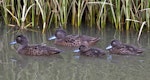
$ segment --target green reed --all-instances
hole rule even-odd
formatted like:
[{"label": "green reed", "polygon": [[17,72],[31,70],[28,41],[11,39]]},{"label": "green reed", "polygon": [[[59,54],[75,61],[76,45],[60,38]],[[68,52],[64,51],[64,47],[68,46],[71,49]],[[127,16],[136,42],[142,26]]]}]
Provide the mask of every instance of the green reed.
[{"label": "green reed", "polygon": [[[121,30],[125,29],[128,30],[132,28],[136,30],[137,31],[139,31],[143,22],[146,21],[146,27],[143,28],[146,28],[149,32],[150,28],[150,19],[149,21],[150,13],[149,15],[150,9],[149,10],[150,4],[150,0],[103,0],[97,1],[99,0],[46,0],[48,1],[42,0],[33,0],[27,1],[29,0],[23,0],[22,4],[21,1],[17,0],[3,0],[3,2],[1,2],[1,9],[0,9],[4,20],[7,25],[10,24],[14,24],[18,26],[23,29],[23,28],[39,26],[39,24],[42,24],[42,32],[44,33],[47,28],[54,24],[56,26],[63,25],[61,26],[67,27],[66,25],[70,22],[73,26],[78,27],[80,27],[83,22],[89,26],[93,27],[93,25],[97,26],[98,29],[103,28],[105,28],[105,26],[108,22],[114,25],[117,30]],[[134,21],[139,21],[138,23]]]},{"label": "green reed", "polygon": [[[99,1],[95,2],[88,2],[89,5],[96,5],[91,8],[93,9],[89,11],[91,11],[90,14],[91,12],[90,19],[90,24],[88,24],[92,26],[93,23],[97,25],[99,30],[101,25],[102,27],[103,28],[105,24],[106,22],[106,17],[105,12],[106,14],[106,9],[105,5],[109,3],[106,3],[106,0],[103,1],[105,2],[97,2]],[[96,16],[93,14],[96,14],[97,18],[93,17]],[[99,8],[99,6],[100,6],[100,7]],[[96,20],[95,21],[95,19],[96,19]],[[101,21],[101,19],[102,19],[102,20]],[[104,22],[104,25],[103,24]]]},{"label": "green reed", "polygon": [[2,1],[0,5],[1,5],[1,13],[5,23],[8,24],[9,24],[8,21],[8,17],[7,13],[8,13],[6,9],[4,8],[8,6],[7,4],[9,4],[9,1],[3,0],[5,1]]},{"label": "green reed", "polygon": [[148,31],[150,30],[150,19],[149,21],[150,17],[150,14],[149,16],[150,10],[149,6],[150,8],[150,0],[148,0],[146,6],[147,4],[146,8],[147,6],[146,11],[146,19],[147,23]]},{"label": "green reed", "polygon": [[[23,8],[22,8],[22,14],[19,13],[17,13],[18,14],[18,16],[17,15],[15,15],[15,11],[13,11],[14,10],[14,8],[11,8],[11,10],[8,9],[7,6],[4,6],[4,10],[6,10],[14,18],[17,24],[21,29],[23,29],[27,27],[31,24],[29,23],[25,25],[25,21],[29,11],[32,8],[32,6],[34,6],[34,4],[31,5],[27,8],[27,2],[24,0],[23,2],[24,2]],[[13,7],[14,5],[10,6]],[[27,8],[27,9],[26,8]],[[20,10],[20,9],[19,9]]]},{"label": "green reed", "polygon": [[[125,0],[125,15],[127,19],[130,19],[130,10],[131,4],[130,0]],[[126,30],[129,30],[129,21],[127,21],[126,24]]]},{"label": "green reed", "polygon": [[[32,26],[35,26],[35,14],[36,16],[35,12],[36,14],[35,10],[35,6],[33,6],[32,9]],[[31,0],[31,3],[34,3],[36,1]]]},{"label": "green reed", "polygon": [[75,25],[76,17],[76,0],[72,0],[71,7],[72,14],[71,18],[72,16],[71,23],[73,25]]},{"label": "green reed", "polygon": [[77,25],[80,26],[81,24],[83,13],[87,4],[87,2],[83,0],[78,0],[78,5],[77,3],[78,9],[77,10],[78,14],[77,12],[77,20],[78,18],[77,22],[78,20]]},{"label": "green reed", "polygon": [[[43,9],[41,5],[42,5],[42,3],[44,4],[44,1],[43,2],[41,1],[41,4],[40,4],[40,0],[35,0],[39,8],[40,8],[41,16],[42,16],[42,20],[43,20],[43,29],[42,32],[44,32],[46,28],[46,12],[45,12],[45,6],[43,5]],[[43,10],[44,9],[44,10]]]}]

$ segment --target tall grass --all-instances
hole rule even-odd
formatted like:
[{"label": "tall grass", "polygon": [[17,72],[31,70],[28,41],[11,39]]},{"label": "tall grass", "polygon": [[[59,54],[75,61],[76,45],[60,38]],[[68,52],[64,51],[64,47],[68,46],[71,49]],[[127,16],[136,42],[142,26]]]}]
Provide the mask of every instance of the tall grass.
[{"label": "tall grass", "polygon": [[[110,23],[114,25],[117,30],[122,30],[124,29],[129,30],[133,28],[134,29],[138,31],[139,31],[143,22],[146,22],[146,27],[143,28],[146,28],[148,32],[150,29],[150,19],[149,21],[150,16],[149,11],[150,13],[150,0],[46,0],[48,1],[42,0],[29,0],[31,1],[25,0],[21,0],[21,1],[17,0],[17,3],[16,0],[3,0],[1,3],[1,13],[6,24],[14,24],[18,26],[22,29],[29,27],[35,27],[40,25],[40,24],[44,25],[42,27],[42,32],[44,33],[47,27],[48,28],[52,26],[50,25],[55,25],[56,27],[60,25],[62,25],[67,28],[67,24],[70,23],[74,26],[76,27],[80,27],[82,23],[84,23],[92,27],[93,25],[97,26],[98,29],[105,28],[106,23]],[[138,21],[138,23],[136,22],[134,21]]]},{"label": "tall grass", "polygon": [[[16,17],[15,12],[14,9],[16,8],[12,8],[11,9],[10,11],[7,7],[7,6],[2,7],[5,9],[3,10],[5,10],[14,18],[18,26],[22,28],[20,29],[23,29],[29,26],[30,24],[30,23],[26,25],[25,26],[25,21],[28,13],[32,6],[34,6],[34,4],[30,5],[28,8],[29,9],[25,9],[27,8],[27,3],[25,0],[23,1],[24,3],[22,10],[22,13],[20,17],[20,13],[16,13],[19,15],[17,16]],[[12,7],[15,5],[13,3]],[[13,2],[13,1],[12,0],[12,2]]]}]

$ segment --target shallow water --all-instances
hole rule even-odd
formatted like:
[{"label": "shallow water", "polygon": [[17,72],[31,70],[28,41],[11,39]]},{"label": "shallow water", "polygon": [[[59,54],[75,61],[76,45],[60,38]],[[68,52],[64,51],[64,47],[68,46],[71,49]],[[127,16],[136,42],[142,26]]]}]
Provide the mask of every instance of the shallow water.
[{"label": "shallow water", "polygon": [[[118,39],[125,43],[132,44],[144,49],[144,51],[143,55],[135,56],[133,56],[111,55],[111,57],[107,56],[102,58],[94,58],[76,55],[76,53],[73,53],[73,50],[78,48],[73,48],[54,45],[53,42],[55,41],[48,41],[48,38],[53,35],[54,32],[52,30],[48,30],[45,35],[40,33],[42,32],[38,31],[25,31],[16,33],[9,29],[0,29],[0,61],[0,80],[149,80],[150,76],[150,44],[150,33],[144,32],[142,34],[139,43],[136,41],[138,33],[136,32],[118,32],[108,26],[107,30],[103,30],[99,31],[95,29],[85,28],[80,29],[80,31],[77,30],[67,29],[68,34],[83,34],[98,37],[96,36],[101,37],[101,41],[100,41],[93,47],[98,47],[105,50],[105,49],[109,44],[112,39]],[[42,56],[38,57],[34,56],[26,56],[18,54],[17,55],[15,48],[19,46],[17,45],[10,45],[9,43],[14,40],[15,35],[20,33],[25,35],[28,37],[31,44],[44,44],[57,47],[63,50],[64,50],[64,52],[58,55],[48,56]]]}]

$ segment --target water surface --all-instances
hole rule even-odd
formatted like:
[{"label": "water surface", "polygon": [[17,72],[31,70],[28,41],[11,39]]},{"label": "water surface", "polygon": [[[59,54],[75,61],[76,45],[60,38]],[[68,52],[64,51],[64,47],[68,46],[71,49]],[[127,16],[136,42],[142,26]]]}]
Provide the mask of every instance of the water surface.
[{"label": "water surface", "polygon": [[[58,46],[53,44],[54,41],[48,41],[48,38],[54,34],[53,30],[46,30],[48,31],[44,34],[40,34],[42,33],[39,31],[33,31],[13,32],[12,30],[8,29],[0,29],[0,61],[0,80],[149,80],[150,72],[150,40],[150,33],[144,32],[142,34],[139,42],[136,41],[138,33],[133,31],[128,33],[123,31],[121,32],[116,31],[108,26],[109,27],[105,30],[98,31],[97,29],[86,28],[82,28],[79,30],[66,29],[69,34],[83,34],[96,37],[100,37],[101,39],[94,47],[98,47],[105,50],[105,49],[109,44],[112,39],[118,39],[125,43],[130,44],[132,44],[144,49],[144,51],[143,55],[135,56],[133,56],[111,55],[112,59],[108,56],[101,58],[94,58],[82,56],[79,56],[74,53],[73,52],[74,49],[77,49],[77,47],[72,48],[68,47]],[[38,57],[34,56],[27,56],[21,55],[16,53],[16,47],[18,47],[18,45],[10,45],[9,43],[14,40],[14,39],[17,34],[23,34],[29,38],[30,44],[45,44],[51,46],[57,47],[63,50],[64,50],[64,52],[58,55],[48,56],[42,56]]]}]

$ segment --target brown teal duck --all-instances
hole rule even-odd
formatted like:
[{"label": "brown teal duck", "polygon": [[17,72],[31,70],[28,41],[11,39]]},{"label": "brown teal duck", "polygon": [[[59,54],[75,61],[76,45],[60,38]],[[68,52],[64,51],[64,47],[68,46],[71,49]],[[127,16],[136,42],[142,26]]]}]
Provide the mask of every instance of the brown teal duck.
[{"label": "brown teal duck", "polygon": [[74,50],[74,52],[79,52],[80,54],[80,55],[94,57],[101,57],[107,54],[106,53],[104,50],[103,50],[99,48],[90,48],[84,45],[80,45],[79,48],[79,50]]},{"label": "brown teal duck", "polygon": [[55,40],[54,44],[58,45],[67,46],[71,46],[76,47],[81,45],[85,45],[88,46],[93,45],[99,41],[100,39],[101,38],[97,38],[84,35],[67,35],[66,31],[65,31],[62,29],[57,29],[55,33],[55,36],[48,39],[50,40],[55,39]]},{"label": "brown teal duck", "polygon": [[58,54],[59,53],[63,51],[58,49],[57,48],[48,46],[46,46],[37,44],[39,45],[30,45],[28,44],[28,40],[25,36],[21,35],[19,35],[16,37],[16,41],[19,45],[20,43],[20,45],[17,50],[18,53],[20,54],[34,56],[49,56],[54,54]]},{"label": "brown teal duck", "polygon": [[109,46],[105,49],[109,50],[109,52],[113,54],[126,55],[137,55],[142,53],[144,51],[142,50],[141,49],[131,45],[125,44],[121,42],[118,40],[112,40],[110,46]]}]

